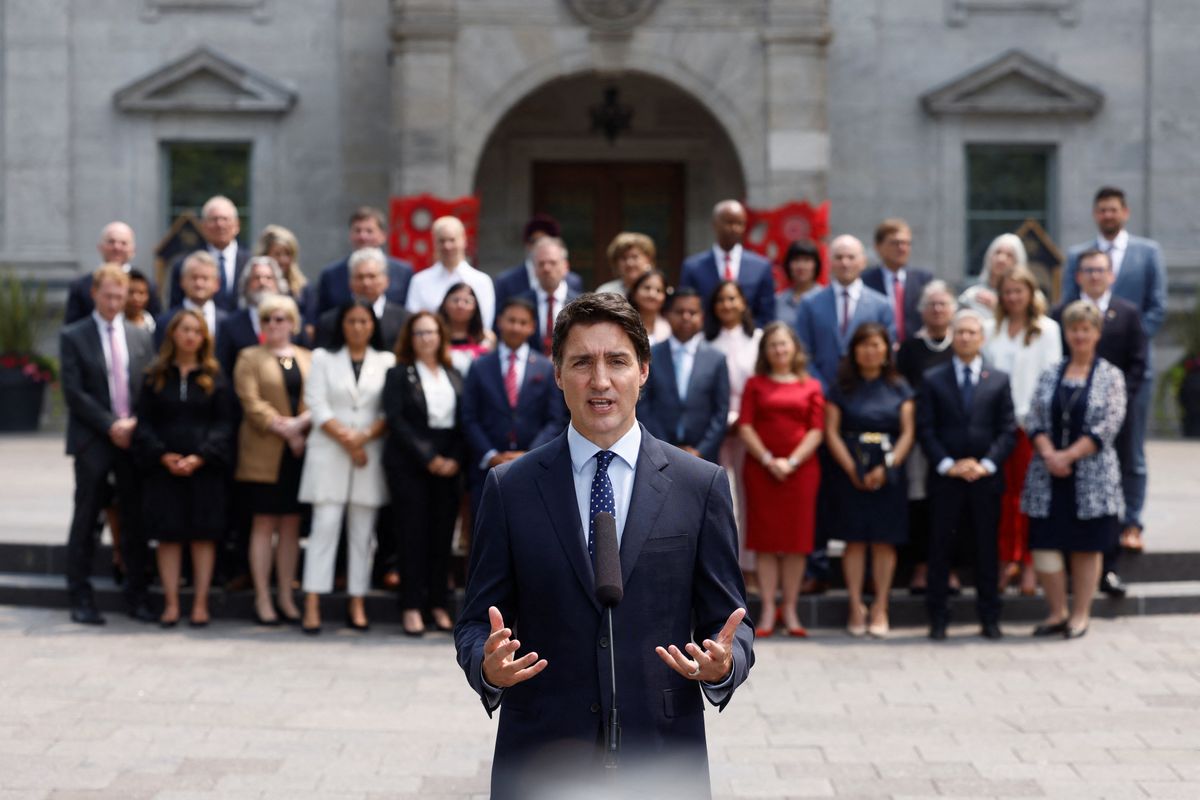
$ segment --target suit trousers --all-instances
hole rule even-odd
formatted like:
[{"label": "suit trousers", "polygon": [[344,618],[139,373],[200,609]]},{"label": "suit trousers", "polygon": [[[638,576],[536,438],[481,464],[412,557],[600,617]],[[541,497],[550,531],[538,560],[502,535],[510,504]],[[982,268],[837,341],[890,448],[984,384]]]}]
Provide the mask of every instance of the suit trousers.
[{"label": "suit trousers", "polygon": [[1145,440],[1152,393],[1152,379],[1149,375],[1140,386],[1127,411],[1126,424],[1121,434],[1127,436],[1128,441],[1120,452],[1123,494],[1126,506],[1122,526],[1142,527],[1142,512],[1144,506],[1147,482],[1147,467],[1145,455]]},{"label": "suit trousers", "polygon": [[335,562],[344,513],[346,518],[348,561],[347,594],[356,597],[366,596],[370,583],[374,527],[377,507],[350,503],[314,503],[312,524],[305,553],[303,580],[303,590],[308,593],[330,593],[333,588]]},{"label": "suit trousers", "polygon": [[142,520],[141,478],[128,451],[120,450],[106,442],[96,440],[74,458],[75,487],[73,515],[68,537],[66,575],[69,594],[73,602],[92,602],[93,592],[90,579],[96,541],[96,522],[108,495],[107,484],[110,473],[114,475],[121,523],[120,550],[125,572],[125,598],[130,607],[145,599],[147,591],[146,569],[147,559],[146,538]]},{"label": "suit trousers", "polygon": [[427,610],[434,608],[449,608],[448,576],[451,544],[462,493],[462,474],[447,478],[432,475],[424,467],[413,464],[406,468],[389,470],[390,487],[395,508],[403,510],[394,516],[401,556],[400,602],[403,609]]},{"label": "suit trousers", "polygon": [[932,523],[930,533],[928,583],[926,603],[931,623],[946,623],[949,619],[947,600],[949,572],[956,538],[971,533],[974,539],[975,584],[977,612],[981,623],[998,622],[1001,608],[998,586],[999,573],[998,566],[997,530],[1000,517],[1002,492],[996,475],[973,483],[931,474],[929,486],[932,508]]}]

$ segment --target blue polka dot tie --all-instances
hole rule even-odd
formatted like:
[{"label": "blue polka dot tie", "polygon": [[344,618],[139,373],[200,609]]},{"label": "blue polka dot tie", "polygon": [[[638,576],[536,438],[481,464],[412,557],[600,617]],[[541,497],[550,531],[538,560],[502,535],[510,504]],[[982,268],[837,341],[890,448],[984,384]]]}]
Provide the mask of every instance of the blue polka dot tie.
[{"label": "blue polka dot tie", "polygon": [[613,451],[602,450],[596,453],[597,467],[591,486],[588,531],[588,555],[594,559],[595,531],[595,517],[598,513],[606,512],[616,517],[613,487],[608,472],[608,467],[616,455]]}]

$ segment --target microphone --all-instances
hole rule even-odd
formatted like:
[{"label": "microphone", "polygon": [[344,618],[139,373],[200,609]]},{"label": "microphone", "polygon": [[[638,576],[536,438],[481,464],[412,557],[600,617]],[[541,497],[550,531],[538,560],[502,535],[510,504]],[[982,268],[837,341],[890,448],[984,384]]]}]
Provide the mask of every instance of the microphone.
[{"label": "microphone", "polygon": [[609,512],[600,512],[594,518],[595,590],[595,597],[603,607],[610,608],[619,604],[623,598],[623,583],[615,518]]}]

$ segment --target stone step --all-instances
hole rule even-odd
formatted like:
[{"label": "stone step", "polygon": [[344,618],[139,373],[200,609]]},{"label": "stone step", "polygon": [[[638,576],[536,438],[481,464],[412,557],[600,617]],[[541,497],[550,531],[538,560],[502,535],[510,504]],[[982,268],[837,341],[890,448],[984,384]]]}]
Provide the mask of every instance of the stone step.
[{"label": "stone step", "polygon": [[[1128,596],[1120,601],[1098,595],[1093,604],[1092,615],[1105,618],[1200,612],[1200,580],[1192,581],[1160,581],[1130,584]],[[0,572],[0,604],[65,609],[68,605],[63,578],[59,575]],[[798,608],[802,623],[812,628],[840,628],[846,624],[848,601],[845,591],[833,590],[822,595],[801,597]],[[214,587],[210,600],[210,611],[215,619],[250,621],[253,614],[253,594],[248,591],[228,592]],[[922,627],[928,624],[923,598],[910,596],[907,591],[896,590],[890,602],[890,618],[894,627]],[[1002,620],[1007,624],[1032,624],[1045,617],[1046,607],[1042,598],[1007,594],[1004,599]],[[366,597],[367,613],[373,623],[398,625],[400,617],[396,594],[373,589]],[[120,590],[108,577],[93,580],[98,607],[104,612],[119,613],[125,609]],[[951,602],[951,613],[954,623],[967,624],[975,619],[973,592],[969,588]],[[340,625],[345,609],[345,595],[331,594],[322,599],[322,613],[328,624]],[[191,591],[184,588],[184,613],[189,608]],[[751,596],[750,611],[753,616],[759,607],[758,598]],[[454,594],[454,605],[461,608],[463,593],[459,591]]]}]

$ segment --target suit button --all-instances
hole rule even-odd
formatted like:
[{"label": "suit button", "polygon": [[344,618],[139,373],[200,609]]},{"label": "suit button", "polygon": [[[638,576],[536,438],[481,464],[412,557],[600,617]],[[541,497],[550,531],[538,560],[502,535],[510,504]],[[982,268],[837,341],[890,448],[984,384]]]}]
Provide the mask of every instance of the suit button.
[{"label": "suit button", "polygon": [[599,641],[600,648],[607,648],[609,641],[607,636],[602,636]]},{"label": "suit button", "polygon": [[599,712],[600,708],[599,704],[594,702],[590,707],[590,712],[594,714]]}]

